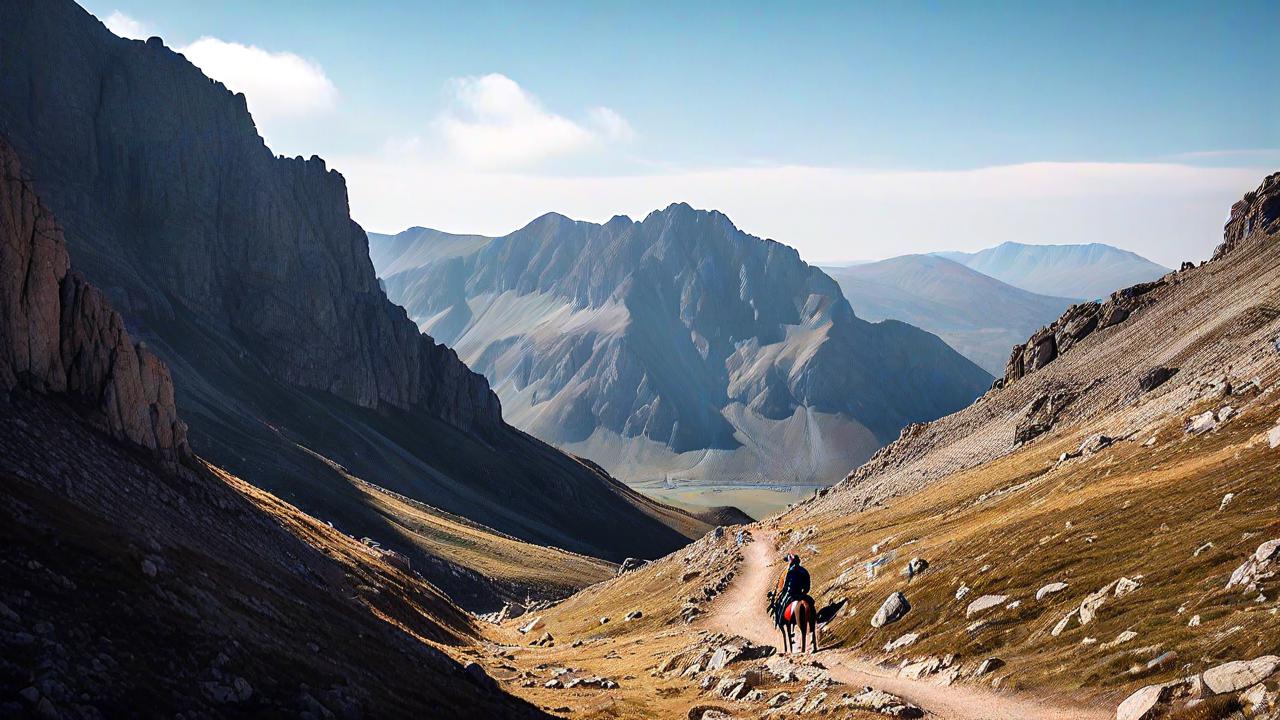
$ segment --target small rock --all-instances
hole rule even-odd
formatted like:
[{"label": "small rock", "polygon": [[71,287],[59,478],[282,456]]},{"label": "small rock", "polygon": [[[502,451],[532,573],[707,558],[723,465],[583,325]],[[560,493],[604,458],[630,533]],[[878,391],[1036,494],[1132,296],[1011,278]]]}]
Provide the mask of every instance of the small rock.
[{"label": "small rock", "polygon": [[1201,625],[1201,616],[1198,614],[1194,614],[1190,619],[1188,623],[1188,627],[1197,627]]},{"label": "small rock", "polygon": [[155,578],[158,572],[158,566],[149,558],[144,558],[141,563],[141,570],[144,575],[149,578]]},{"label": "small rock", "polygon": [[542,626],[543,622],[542,616],[537,616],[525,625],[519,628],[519,632],[522,634],[527,634],[537,629]]},{"label": "small rock", "polygon": [[1116,583],[1114,590],[1115,597],[1121,597],[1137,590],[1141,587],[1140,579],[1132,579],[1125,577],[1121,577]]},{"label": "small rock", "polygon": [[619,567],[615,575],[620,576],[626,573],[644,566],[648,561],[636,558],[632,558],[628,557],[619,566]]},{"label": "small rock", "polygon": [[1217,413],[1217,419],[1218,423],[1223,423],[1229,420],[1235,413],[1234,407],[1229,406],[1224,406]]},{"label": "small rock", "polygon": [[638,609],[630,612],[624,617],[624,621],[628,622],[639,619],[643,617],[643,612]]},{"label": "small rock", "polygon": [[609,623],[611,619],[607,616],[602,616],[599,621],[600,625],[604,625]]},{"label": "small rock", "polygon": [[961,584],[960,588],[958,588],[955,594],[955,599],[960,600],[964,598],[970,592],[970,588],[966,584]]},{"label": "small rock", "polygon": [[908,646],[914,643],[920,637],[918,633],[908,633],[890,642],[885,644],[883,648],[885,652],[891,652]]},{"label": "small rock", "polygon": [[1216,424],[1216,419],[1213,411],[1207,411],[1199,415],[1195,416],[1188,420],[1185,430],[1187,434],[1201,434],[1212,430]]},{"label": "small rock", "polygon": [[985,595],[976,599],[969,604],[966,610],[966,618],[970,618],[976,614],[1005,603],[1008,599],[1007,595]]},{"label": "small rock", "polygon": [[1235,496],[1234,493],[1227,492],[1223,497],[1220,503],[1219,511],[1222,511],[1226,509],[1228,505],[1232,502]]},{"label": "small rock", "polygon": [[1004,666],[1005,662],[997,658],[986,658],[979,664],[974,673],[975,676],[980,676],[988,674]]},{"label": "small rock", "polygon": [[1280,446],[1280,423],[1279,423],[1267,432],[1267,436],[1269,448],[1274,449]]},{"label": "small rock", "polygon": [[1042,587],[1036,592],[1035,599],[1039,602],[1049,595],[1057,593],[1067,589],[1069,587],[1067,583],[1063,582],[1053,582]]}]

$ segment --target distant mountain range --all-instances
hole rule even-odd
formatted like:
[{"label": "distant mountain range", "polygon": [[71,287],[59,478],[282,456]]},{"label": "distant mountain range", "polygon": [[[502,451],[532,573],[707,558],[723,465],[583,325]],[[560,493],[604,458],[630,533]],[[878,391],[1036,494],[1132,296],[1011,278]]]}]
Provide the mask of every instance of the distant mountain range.
[{"label": "distant mountain range", "polygon": [[872,263],[824,268],[840,285],[841,289],[857,314],[867,320],[898,319],[937,334],[952,347],[994,375],[1002,375],[1011,349],[1036,330],[1054,320],[1074,301],[1068,298],[1052,297],[1027,292],[937,255],[907,255]]},{"label": "distant mountain range", "polygon": [[1106,297],[1113,291],[1161,277],[1171,270],[1136,254],[1108,245],[1096,243],[1075,245],[1035,245],[1008,242],[975,253],[955,252],[940,252],[935,255],[958,262],[972,269],[1027,291],[1044,295],[1091,300]]},{"label": "distant mountain range", "polygon": [[600,225],[548,214],[501,238],[449,234],[417,227],[394,236],[370,234],[371,256],[390,298],[404,306],[421,328],[454,348],[468,364],[489,378],[511,422],[539,437],[594,460],[628,481],[824,484],[867,458],[908,424],[938,417],[963,407],[988,388],[992,377],[931,334],[897,321],[869,323],[856,317],[835,281],[785,245],[742,233],[725,215],[676,204],[636,222],[621,216]]}]

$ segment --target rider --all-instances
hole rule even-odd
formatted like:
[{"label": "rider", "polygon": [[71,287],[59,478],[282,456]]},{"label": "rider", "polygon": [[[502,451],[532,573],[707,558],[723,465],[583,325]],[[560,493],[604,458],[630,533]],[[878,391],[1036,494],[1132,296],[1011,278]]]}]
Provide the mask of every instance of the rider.
[{"label": "rider", "polygon": [[782,616],[787,606],[791,601],[807,599],[812,604],[812,600],[808,595],[810,588],[810,577],[808,572],[801,564],[799,556],[793,553],[788,553],[785,557],[787,568],[779,579],[776,591],[777,603],[775,607],[778,625],[782,625]]}]

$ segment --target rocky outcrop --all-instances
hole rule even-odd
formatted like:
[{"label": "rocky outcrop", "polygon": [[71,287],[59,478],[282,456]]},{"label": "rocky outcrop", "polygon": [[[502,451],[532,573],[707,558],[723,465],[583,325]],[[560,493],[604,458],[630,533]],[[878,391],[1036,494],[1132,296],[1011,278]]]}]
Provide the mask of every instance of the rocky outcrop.
[{"label": "rocky outcrop", "polygon": [[996,387],[1004,387],[1049,364],[1092,333],[1124,322],[1145,303],[1144,296],[1167,283],[1162,279],[1132,286],[1115,292],[1104,302],[1094,302],[1072,305],[1058,320],[1036,332],[1026,343],[1014,347],[1002,378],[997,380]]},{"label": "rocky outcrop", "polygon": [[1229,253],[1245,240],[1255,233],[1263,235],[1272,234],[1280,231],[1280,173],[1275,173],[1265,178],[1257,189],[1249,192],[1239,201],[1232,206],[1229,218],[1224,230],[1224,240],[1215,250],[1212,260],[1217,260]]},{"label": "rocky outcrop", "polygon": [[133,342],[121,319],[98,290],[72,270],[62,230],[32,189],[11,147],[0,138],[0,388],[8,392],[17,388],[72,396],[86,405],[94,421],[111,435],[147,448],[173,464],[189,455],[185,425],[178,417],[174,400],[174,389],[167,367],[142,344]]}]

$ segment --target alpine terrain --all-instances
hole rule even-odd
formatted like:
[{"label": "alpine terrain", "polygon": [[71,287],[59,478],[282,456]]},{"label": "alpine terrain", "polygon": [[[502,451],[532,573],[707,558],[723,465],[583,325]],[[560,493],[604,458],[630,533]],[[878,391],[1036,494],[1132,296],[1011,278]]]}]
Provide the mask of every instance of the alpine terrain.
[{"label": "alpine terrain", "polygon": [[[678,492],[688,486],[699,492],[769,485],[812,490],[833,481],[894,437],[906,425],[935,418],[963,407],[990,385],[990,376],[928,333],[898,321],[869,323],[856,316],[831,277],[802,261],[795,249],[739,231],[725,215],[676,204],[635,221],[619,216],[602,225],[547,214],[506,237],[457,236],[417,227],[395,236],[371,235],[370,252],[390,298],[404,306],[423,330],[455,349],[467,364],[490,379],[512,423],[572,453],[591,458],[633,486],[689,501],[699,496]],[[738,493],[730,503],[751,507]]]}]

